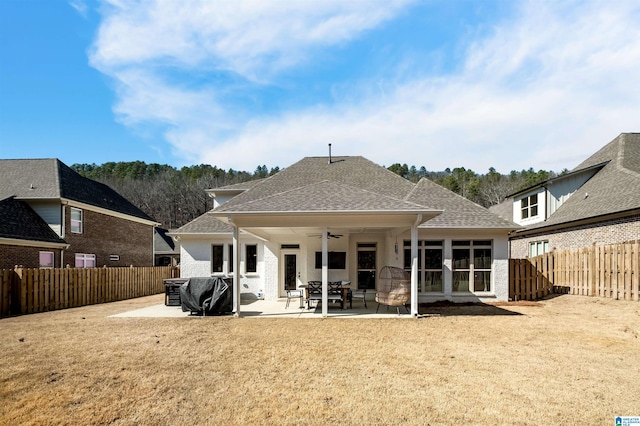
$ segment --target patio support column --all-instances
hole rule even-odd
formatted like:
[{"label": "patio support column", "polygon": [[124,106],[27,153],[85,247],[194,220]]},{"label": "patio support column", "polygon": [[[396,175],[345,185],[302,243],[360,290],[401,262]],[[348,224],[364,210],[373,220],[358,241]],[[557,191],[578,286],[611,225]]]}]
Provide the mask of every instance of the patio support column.
[{"label": "patio support column", "polygon": [[230,222],[233,228],[233,269],[234,273],[233,277],[232,306],[232,310],[235,317],[241,317],[240,298],[240,255],[239,251],[240,246],[239,237],[239,230],[237,225],[231,221]]},{"label": "patio support column", "polygon": [[422,221],[422,216],[420,213],[416,221],[411,228],[411,316],[418,318],[418,226]]},{"label": "patio support column", "polygon": [[328,229],[326,226],[322,228],[322,317],[327,317],[328,313]]}]

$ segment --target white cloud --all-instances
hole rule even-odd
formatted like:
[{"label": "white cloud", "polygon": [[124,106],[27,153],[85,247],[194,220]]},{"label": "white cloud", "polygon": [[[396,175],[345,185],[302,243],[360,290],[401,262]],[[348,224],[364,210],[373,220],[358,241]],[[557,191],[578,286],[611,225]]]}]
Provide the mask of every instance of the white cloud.
[{"label": "white cloud", "polygon": [[87,18],[88,8],[86,4],[83,0],[71,0],[70,2],[69,0],[69,5],[79,13],[82,17]]},{"label": "white cloud", "polygon": [[348,41],[383,22],[392,18],[411,0],[324,0],[320,2],[245,0],[223,1],[194,0],[172,1],[153,1],[111,0],[91,55],[92,65],[108,73],[123,66],[141,65],[154,60],[185,68],[204,67],[230,70],[251,79],[255,79],[302,60],[310,49]]},{"label": "white cloud", "polygon": [[[304,155],[322,155],[326,153],[326,144],[332,141],[335,154],[363,155],[381,164],[405,162],[433,170],[462,166],[484,173],[492,166],[503,172],[530,167],[557,170],[573,167],[621,132],[636,131],[640,114],[640,47],[639,8],[631,3],[580,3],[569,9],[565,5],[557,9],[553,3],[532,2],[523,8],[519,16],[497,28],[492,36],[469,46],[466,65],[461,73],[443,78],[426,78],[401,84],[384,98],[367,98],[358,103],[333,107],[329,110],[312,109],[248,125],[236,137],[203,152],[205,161],[232,157],[246,168],[265,162],[263,158],[273,158],[271,164],[287,165]],[[258,147],[267,141],[274,149],[269,152]]]},{"label": "white cloud", "polygon": [[179,85],[163,75],[163,70],[174,67],[184,72],[227,69],[257,83],[300,61],[312,60],[312,50],[349,42],[395,16],[406,5],[400,1],[387,8],[385,2],[175,2],[140,4],[114,0],[101,28],[91,58],[92,64],[117,80],[119,100],[115,109],[123,124],[165,123],[166,137],[184,159],[251,171],[259,164],[284,167],[306,155],[327,155],[327,143],[333,143],[335,155],[363,155],[381,164],[405,162],[433,170],[462,166],[483,172],[492,166],[503,172],[528,167],[554,169],[571,168],[621,132],[639,131],[640,99],[640,7],[634,2],[524,2],[518,13],[496,26],[491,34],[467,46],[465,63],[456,74],[419,78],[384,87],[384,97],[376,90],[362,90],[340,97],[348,101],[247,119],[222,107],[218,93],[222,88]]}]

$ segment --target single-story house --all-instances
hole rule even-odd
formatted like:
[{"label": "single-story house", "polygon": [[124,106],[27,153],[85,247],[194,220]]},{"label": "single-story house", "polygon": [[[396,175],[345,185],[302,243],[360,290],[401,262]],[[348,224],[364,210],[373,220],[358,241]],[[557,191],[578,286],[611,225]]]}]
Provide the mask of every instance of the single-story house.
[{"label": "single-story house", "polygon": [[554,249],[580,248],[594,244],[601,245],[640,240],[640,133],[622,133],[571,171],[510,195],[502,204],[489,208],[495,213],[522,226],[511,234],[511,257],[516,258],[534,257]]},{"label": "single-story house", "polygon": [[[276,299],[312,280],[322,281],[325,297],[328,282],[349,281],[354,288],[367,289],[369,297],[374,298],[381,268],[387,266],[402,268],[411,274],[411,314],[417,315],[418,303],[442,300],[458,302],[508,300],[508,235],[517,225],[426,179],[415,184],[360,156],[330,157],[307,157],[266,179],[207,191],[214,199],[214,209],[171,233],[181,244],[181,273],[182,277],[215,276],[234,276],[234,282],[234,312],[240,315],[240,295]],[[327,303],[322,303],[323,315],[327,316]]]}]

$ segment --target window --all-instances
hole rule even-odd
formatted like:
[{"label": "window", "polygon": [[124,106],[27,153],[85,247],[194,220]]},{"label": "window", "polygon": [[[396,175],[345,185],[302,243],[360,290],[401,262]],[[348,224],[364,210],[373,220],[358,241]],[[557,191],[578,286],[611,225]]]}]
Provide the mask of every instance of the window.
[{"label": "window", "polygon": [[96,263],[96,258],[95,254],[87,254],[77,253],[75,256],[75,267],[78,268],[90,268],[95,267]]},{"label": "window", "polygon": [[233,273],[234,269],[234,265],[233,248],[233,244],[229,244],[227,247],[228,249],[228,272],[229,274]]},{"label": "window", "polygon": [[478,240],[470,241],[453,241],[453,292],[491,292],[492,245],[492,240]]},{"label": "window", "polygon": [[83,233],[83,225],[82,210],[75,208],[71,208],[70,229],[72,233]]},{"label": "window", "polygon": [[44,251],[40,251],[39,254],[39,267],[42,268],[53,268],[54,266],[54,253],[52,252]]},{"label": "window", "polygon": [[529,243],[529,257],[535,257],[543,254],[549,252],[549,244],[548,240],[544,240],[546,241],[538,241]]},{"label": "window", "polygon": [[212,245],[211,270],[212,273],[223,273],[223,253],[224,245]]},{"label": "window", "polygon": [[531,217],[534,217],[538,215],[538,194],[535,194],[528,197],[521,199],[521,218],[524,219]]},{"label": "window", "polygon": [[[443,241],[432,241],[426,240],[424,241],[418,241],[418,292],[443,292]],[[411,241],[404,241],[404,269],[409,272],[411,271]]]},{"label": "window", "polygon": [[245,252],[246,255],[245,260],[245,273],[257,273],[257,245],[245,245]]}]

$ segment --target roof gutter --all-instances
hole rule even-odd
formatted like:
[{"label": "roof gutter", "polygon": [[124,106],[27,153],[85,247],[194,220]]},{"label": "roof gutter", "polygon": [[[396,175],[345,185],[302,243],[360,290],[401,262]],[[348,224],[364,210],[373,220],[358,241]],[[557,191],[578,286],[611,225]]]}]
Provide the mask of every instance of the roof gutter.
[{"label": "roof gutter", "polygon": [[6,238],[0,237],[0,244],[7,245],[44,248],[64,249],[65,250],[69,248],[71,244],[65,243],[59,243],[49,242],[34,240],[30,240],[11,238]]}]

